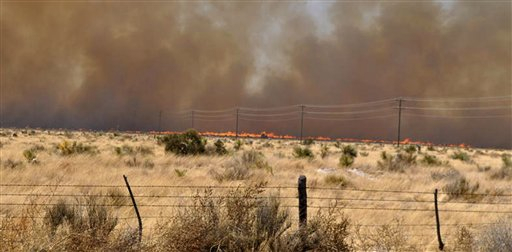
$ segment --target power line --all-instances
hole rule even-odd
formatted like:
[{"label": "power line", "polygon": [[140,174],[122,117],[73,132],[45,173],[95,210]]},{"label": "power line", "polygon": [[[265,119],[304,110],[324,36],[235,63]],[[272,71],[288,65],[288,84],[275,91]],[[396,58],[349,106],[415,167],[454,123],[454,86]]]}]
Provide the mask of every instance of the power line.
[{"label": "power line", "polygon": [[409,110],[441,110],[439,111],[446,110],[462,110],[460,111],[469,110],[493,110],[508,109],[512,109],[512,107],[510,106],[490,106],[488,107],[402,107],[402,109]]}]

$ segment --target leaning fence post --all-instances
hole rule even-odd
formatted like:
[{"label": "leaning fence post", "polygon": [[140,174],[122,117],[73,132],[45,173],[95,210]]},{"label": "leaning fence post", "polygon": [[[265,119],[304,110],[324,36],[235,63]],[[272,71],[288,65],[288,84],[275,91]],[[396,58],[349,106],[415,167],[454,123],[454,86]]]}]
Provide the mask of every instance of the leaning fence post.
[{"label": "leaning fence post", "polygon": [[439,244],[439,249],[442,251],[444,247],[444,245],[442,241],[441,233],[440,228],[440,224],[438,208],[438,202],[437,197],[438,191],[439,190],[435,189],[434,196],[435,208],[436,222],[437,232],[437,236]]},{"label": "leaning fence post", "polygon": [[136,202],[126,176],[124,174],[123,177],[124,179],[130,195],[137,217],[139,226],[139,242],[141,242],[142,238],[142,231],[143,227],[142,226],[142,222],[137,206]]}]

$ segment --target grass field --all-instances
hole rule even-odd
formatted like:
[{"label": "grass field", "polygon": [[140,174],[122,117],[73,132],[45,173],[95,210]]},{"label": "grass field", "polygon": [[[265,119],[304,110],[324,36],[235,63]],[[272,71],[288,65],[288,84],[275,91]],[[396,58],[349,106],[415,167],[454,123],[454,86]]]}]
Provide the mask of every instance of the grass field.
[{"label": "grass field", "polygon": [[[314,226],[319,208],[323,214],[333,213],[331,220],[339,224],[346,220],[346,235],[342,236],[350,250],[365,251],[431,251],[437,249],[433,195],[435,189],[439,189],[441,231],[447,250],[468,251],[475,250],[496,251],[492,245],[504,244],[501,251],[507,251],[512,245],[512,184],[512,150],[405,145],[399,149],[392,145],[330,142],[303,143],[293,140],[207,138],[206,153],[199,155],[178,155],[167,152],[155,135],[130,133],[17,129],[1,129],[0,134],[1,232],[6,250],[67,250],[71,248],[78,250],[142,250],[162,251],[167,250],[204,250],[196,247],[177,248],[158,239],[171,240],[178,244],[193,231],[181,226],[183,232],[178,235],[168,230],[179,225],[170,216],[191,215],[194,203],[219,198],[225,201],[219,205],[229,205],[230,194],[252,200],[255,195],[276,199],[286,215],[287,228],[283,228],[281,240],[266,238],[256,251],[283,251],[285,247],[292,248],[290,241],[297,227],[297,180],[300,174],[307,176],[309,216]],[[91,241],[87,246],[69,247],[71,228],[57,225],[56,234],[49,234],[48,212],[62,201],[68,205],[89,206],[94,195],[100,195],[112,218],[117,220],[112,237],[98,248]],[[136,229],[137,223],[122,175],[127,176],[139,204],[144,225],[143,244],[135,243],[125,231]],[[323,241],[310,246],[317,251],[332,250],[327,246],[319,246]],[[219,152],[214,143],[220,139],[228,153]],[[120,187],[78,187],[65,185],[108,185]],[[493,231],[504,235],[504,243],[497,242],[497,235],[489,236]],[[339,231],[328,233],[335,237],[344,233]],[[246,186],[262,192],[247,192]],[[207,197],[187,197],[206,193]],[[203,232],[197,239],[207,239]],[[329,226],[328,217],[321,222]],[[119,241],[129,240],[120,245]],[[25,186],[7,186],[16,184]]]}]

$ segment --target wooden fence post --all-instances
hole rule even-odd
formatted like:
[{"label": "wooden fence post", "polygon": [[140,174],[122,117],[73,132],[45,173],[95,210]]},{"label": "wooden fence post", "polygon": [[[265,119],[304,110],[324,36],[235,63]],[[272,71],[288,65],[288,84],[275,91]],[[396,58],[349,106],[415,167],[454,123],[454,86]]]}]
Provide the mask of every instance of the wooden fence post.
[{"label": "wooden fence post", "polygon": [[142,228],[143,230],[142,222],[137,206],[136,202],[126,176],[124,174],[123,177],[125,181],[127,187],[135,210],[136,215],[137,215],[139,227],[139,243],[141,242],[142,238]]},{"label": "wooden fence post", "polygon": [[434,193],[435,207],[436,224],[437,230],[437,236],[439,244],[439,249],[442,251],[444,247],[444,245],[442,241],[441,233],[440,228],[440,224],[438,208],[438,202],[437,197],[438,191],[436,188]]},{"label": "wooden fence post", "polygon": [[299,230],[301,237],[301,247],[302,247],[301,251],[303,251],[303,252],[307,250],[307,229],[306,231],[307,223],[307,197],[306,182],[306,178],[304,175],[300,175],[298,179],[298,187],[299,209]]},{"label": "wooden fence post", "polygon": [[306,177],[303,175],[301,175],[298,180],[299,210],[299,227],[302,228],[306,226],[307,224],[307,200],[306,181]]}]

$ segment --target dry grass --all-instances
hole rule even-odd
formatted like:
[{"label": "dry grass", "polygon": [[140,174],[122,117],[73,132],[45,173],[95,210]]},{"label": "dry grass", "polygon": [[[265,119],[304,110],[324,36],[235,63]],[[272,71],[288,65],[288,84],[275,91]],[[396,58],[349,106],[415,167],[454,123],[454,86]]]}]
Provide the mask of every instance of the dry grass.
[{"label": "dry grass", "polygon": [[[2,184],[101,184],[122,186],[116,190],[103,188],[31,187],[1,187],[2,193],[43,194],[105,195],[112,215],[119,218],[114,230],[98,243],[111,250],[165,250],[151,242],[166,236],[180,237],[179,233],[172,234],[171,225],[186,225],[165,217],[177,215],[184,208],[166,207],[141,207],[141,215],[162,218],[144,218],[144,244],[133,243],[137,220],[124,218],[134,216],[129,198],[121,197],[127,195],[122,175],[127,175],[132,185],[233,186],[264,183],[268,186],[296,186],[298,176],[302,174],[307,176],[309,186],[372,190],[417,191],[433,192],[435,188],[455,193],[441,194],[439,200],[451,202],[465,201],[490,204],[471,204],[441,203],[439,208],[479,211],[497,210],[512,211],[511,205],[494,205],[512,201],[510,197],[495,196],[512,194],[509,160],[502,158],[512,155],[510,150],[463,149],[447,147],[423,148],[421,152],[403,149],[399,150],[393,146],[380,144],[351,144],[361,153],[348,168],[338,166],[346,143],[316,142],[307,146],[314,158],[297,158],[293,148],[303,147],[298,141],[284,140],[243,139],[237,142],[231,139],[224,139],[227,155],[210,154],[183,156],[167,153],[153,135],[120,133],[34,130],[0,129],[0,176]],[[347,225],[341,225],[337,231],[329,230],[318,223],[317,230],[311,231],[311,243],[322,251],[322,244],[330,244],[329,239],[346,231],[348,238],[345,244],[348,249],[434,250],[437,246],[434,229],[415,228],[405,225],[422,223],[435,224],[432,212],[418,211],[350,210],[351,207],[368,208],[434,208],[430,202],[434,195],[402,194],[379,194],[368,192],[309,189],[309,206],[327,206],[336,202],[341,213],[332,218],[323,219],[323,223],[347,221]],[[39,219],[32,219],[33,215],[44,216],[46,208],[37,204],[57,204],[61,198],[70,204],[76,202],[76,197],[47,196],[29,197],[2,195],[1,203],[24,203],[28,206],[2,206],[0,213],[2,217],[0,230],[3,247],[10,251],[38,249],[61,250],[65,244],[73,244],[62,237],[73,237],[71,224],[66,224],[55,231],[60,240],[49,237],[50,229]],[[462,224],[443,227],[443,235],[448,249],[471,247],[481,249],[486,226],[473,225],[464,231],[456,231],[464,224],[492,223],[509,215],[503,214],[441,212],[441,223]],[[149,196],[168,195],[195,195],[198,190],[187,188],[144,188],[134,187],[134,194],[148,197],[137,199],[140,204],[191,205],[194,199],[173,199]],[[297,208],[290,208],[286,220],[293,224],[278,238],[265,238],[276,246],[293,246],[297,215]],[[283,197],[278,202],[282,209],[297,205],[296,189],[267,189],[262,196],[278,195]],[[211,196],[222,197],[234,192],[215,188]],[[309,217],[312,229],[318,216],[315,208],[311,208]],[[252,248],[262,251],[273,250],[268,242]],[[314,197],[359,199],[352,201],[319,200]],[[462,196],[465,192],[488,195],[469,199]],[[369,202],[365,199],[399,199],[407,201]],[[208,139],[208,148],[215,148],[216,139]],[[226,241],[233,231],[229,228],[223,230]],[[255,206],[247,214],[255,217],[259,208]],[[395,238],[376,237],[379,232]],[[7,216],[25,216],[25,218],[4,218]],[[227,216],[220,207],[219,216]],[[381,158],[384,150],[387,159]],[[237,176],[240,171],[248,173]],[[251,225],[256,225],[253,217]]]}]

